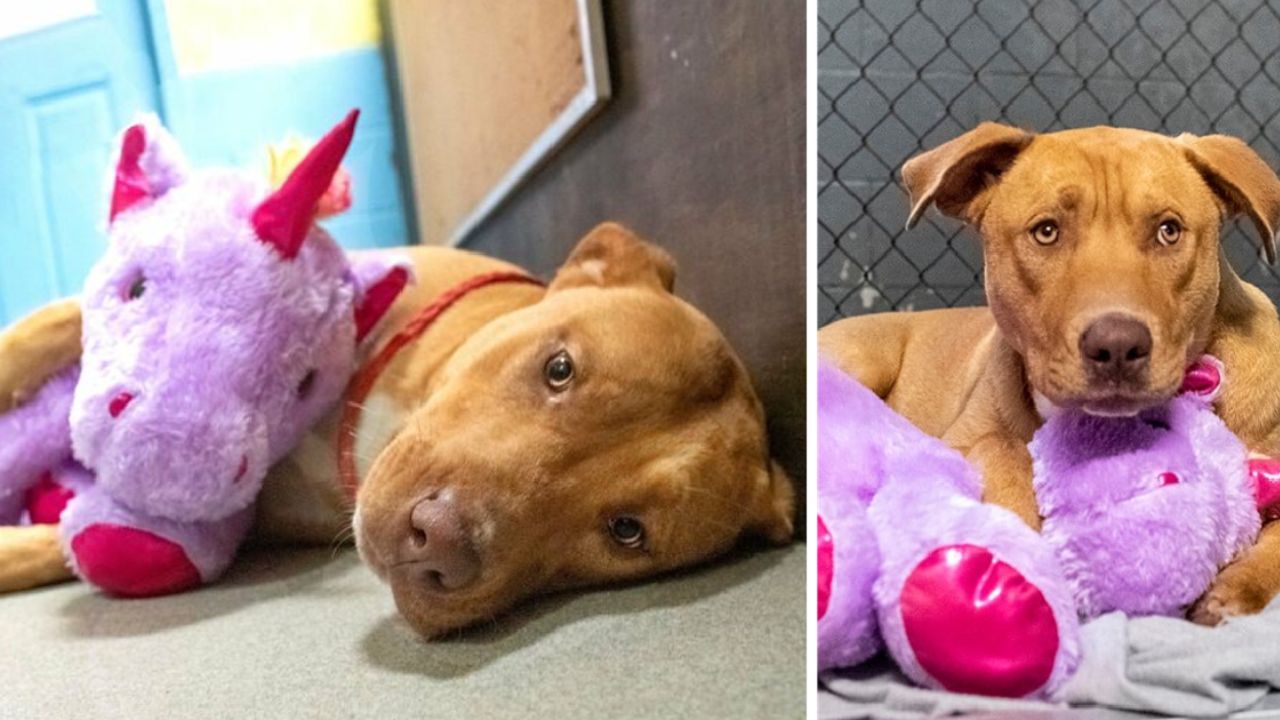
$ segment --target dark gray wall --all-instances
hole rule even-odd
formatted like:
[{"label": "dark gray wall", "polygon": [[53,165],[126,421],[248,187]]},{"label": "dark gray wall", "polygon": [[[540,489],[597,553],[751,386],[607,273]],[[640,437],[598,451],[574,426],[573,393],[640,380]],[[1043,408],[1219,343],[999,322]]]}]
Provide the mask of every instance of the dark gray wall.
[{"label": "dark gray wall", "polygon": [[[1274,166],[1280,157],[1280,56],[1280,3],[1250,0],[1215,3],[1196,0],[1103,0],[1096,2],[993,0],[937,0],[917,4],[895,0],[819,0],[819,322],[823,324],[844,315],[892,309],[912,309],[981,303],[980,254],[976,239],[957,223],[934,216],[905,233],[906,199],[895,178],[903,160],[990,118],[1040,131],[1110,123],[1166,132],[1229,133],[1245,139]],[[1236,267],[1274,296],[1280,293],[1274,273],[1260,264],[1249,239],[1237,229],[1227,237],[1228,252]]]},{"label": "dark gray wall", "polygon": [[508,259],[549,276],[585,232],[604,219],[618,220],[669,250],[679,262],[677,292],[709,315],[722,328],[751,371],[768,414],[774,452],[803,491],[805,462],[805,19],[801,3],[753,0],[717,0],[713,2],[669,2],[665,0],[621,0],[604,4],[614,97],[599,116],[470,238],[466,247]]}]

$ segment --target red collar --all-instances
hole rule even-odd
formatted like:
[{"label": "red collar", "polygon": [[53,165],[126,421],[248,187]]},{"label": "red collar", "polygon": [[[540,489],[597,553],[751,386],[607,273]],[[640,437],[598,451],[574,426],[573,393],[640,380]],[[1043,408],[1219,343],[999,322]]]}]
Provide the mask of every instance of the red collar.
[{"label": "red collar", "polygon": [[337,443],[339,477],[349,499],[354,501],[359,483],[355,461],[355,441],[357,426],[366,400],[377,380],[399,351],[425,333],[443,313],[471,292],[490,285],[502,283],[522,283],[544,285],[540,280],[516,271],[497,271],[468,278],[442,293],[424,308],[353,376],[345,393]]}]

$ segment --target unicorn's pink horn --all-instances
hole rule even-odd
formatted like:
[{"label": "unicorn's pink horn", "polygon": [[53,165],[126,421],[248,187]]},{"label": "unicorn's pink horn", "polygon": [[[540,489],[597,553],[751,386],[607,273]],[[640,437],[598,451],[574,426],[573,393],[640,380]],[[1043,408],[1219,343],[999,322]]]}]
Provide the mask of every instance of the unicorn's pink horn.
[{"label": "unicorn's pink horn", "polygon": [[317,203],[329,186],[351,142],[359,112],[353,109],[345,119],[326,134],[294,169],[279,189],[262,201],[253,212],[252,223],[259,238],[277,249],[284,258],[290,259],[296,256],[315,218]]}]

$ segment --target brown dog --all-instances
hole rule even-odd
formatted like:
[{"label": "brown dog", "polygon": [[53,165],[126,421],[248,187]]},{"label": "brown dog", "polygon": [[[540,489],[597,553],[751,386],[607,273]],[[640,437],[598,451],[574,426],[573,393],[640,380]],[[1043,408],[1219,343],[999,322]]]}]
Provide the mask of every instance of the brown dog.
[{"label": "brown dog", "polygon": [[[1076,407],[1100,415],[1131,414],[1171,397],[1178,390],[1185,366],[1207,351],[1226,363],[1228,382],[1216,410],[1254,452],[1280,455],[1280,325],[1275,307],[1260,290],[1242,281],[1223,259],[1218,237],[1222,223],[1240,213],[1254,223],[1268,261],[1275,261],[1274,233],[1280,222],[1280,179],[1241,141],[1223,136],[1171,138],[1143,131],[1100,127],[1039,135],[987,122],[970,132],[907,162],[902,177],[911,198],[910,225],[931,205],[976,227],[983,241],[988,308],[874,315],[841,320],[819,332],[820,351],[886,399],[897,411],[966,454],[983,471],[985,497],[1039,527],[1027,441],[1052,407]],[[1265,527],[1257,545],[1224,571],[1191,613],[1199,622],[1214,623],[1229,615],[1257,612],[1280,590],[1280,523]]]},{"label": "brown dog", "polygon": [[[762,410],[744,367],[710,320],[672,294],[675,269],[668,255],[617,225],[604,224],[585,237],[547,289],[520,283],[487,286],[465,296],[379,375],[354,431],[360,489],[354,520],[358,550],[375,572],[390,583],[399,610],[420,633],[430,636],[492,617],[525,597],[554,589],[641,577],[703,561],[728,549],[745,533],[785,543],[793,534],[793,488],[769,457]],[[336,466],[337,414],[314,430],[269,476],[259,502],[259,533],[277,539],[330,542],[349,520]],[[429,301],[468,278],[516,267],[460,250],[417,247],[403,250],[416,263],[417,283],[400,298],[380,327],[378,344],[402,329]],[[9,528],[10,536],[0,535],[0,587],[4,587],[5,557],[44,555],[41,571],[57,560],[48,528]],[[65,345],[38,331],[20,343],[26,352],[65,353]],[[9,333],[35,327],[27,320]],[[0,386],[0,398],[17,389]]]}]

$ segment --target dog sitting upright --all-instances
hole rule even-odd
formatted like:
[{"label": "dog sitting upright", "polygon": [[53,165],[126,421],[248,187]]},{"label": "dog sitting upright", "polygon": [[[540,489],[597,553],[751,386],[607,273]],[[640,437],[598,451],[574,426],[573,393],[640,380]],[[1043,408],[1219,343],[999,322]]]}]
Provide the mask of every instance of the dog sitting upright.
[{"label": "dog sitting upright", "polygon": [[[1129,415],[1168,399],[1179,389],[1185,367],[1207,351],[1224,361],[1230,381],[1215,408],[1225,422],[1256,454],[1280,455],[1280,321],[1271,300],[1232,271],[1220,248],[1220,225],[1241,213],[1253,222],[1268,262],[1275,262],[1275,232],[1280,220],[1280,178],[1243,142],[1226,136],[1164,136],[1139,130],[1098,127],[1037,135],[1012,127],[987,123],[907,162],[902,177],[911,201],[909,226],[931,205],[976,227],[982,239],[988,307],[862,316],[833,323],[819,333],[820,352],[867,385],[918,426],[964,452],[984,475],[984,498],[1012,510],[1035,528],[1039,523],[1027,443],[1044,417],[1058,407],[1077,407],[1098,415]],[[1280,590],[1280,524],[1265,528],[1257,545],[1224,570],[1191,612],[1203,624],[1259,610]]]},{"label": "dog sitting upright", "polygon": [[[352,433],[353,473],[360,489],[353,518],[361,557],[390,585],[400,612],[422,635],[431,636],[494,616],[530,595],[557,589],[646,576],[701,562],[727,550],[745,533],[787,543],[793,534],[793,485],[769,455],[762,409],[742,363],[710,320],[672,293],[675,269],[668,254],[608,222],[584,237],[547,289],[525,282],[497,282],[468,291],[378,373],[351,424],[339,407],[270,472],[258,501],[258,533],[272,539],[329,543],[352,518],[338,463],[340,438]],[[0,375],[0,412],[30,396],[46,376],[79,356],[78,311],[73,302],[60,302],[0,332],[0,365],[27,371]],[[510,264],[461,250],[412,246],[394,251],[413,260],[417,282],[400,295],[374,333],[373,346],[385,346],[438,298],[489,274],[521,274]],[[50,527],[0,528],[0,589],[26,587],[68,576]]]}]

